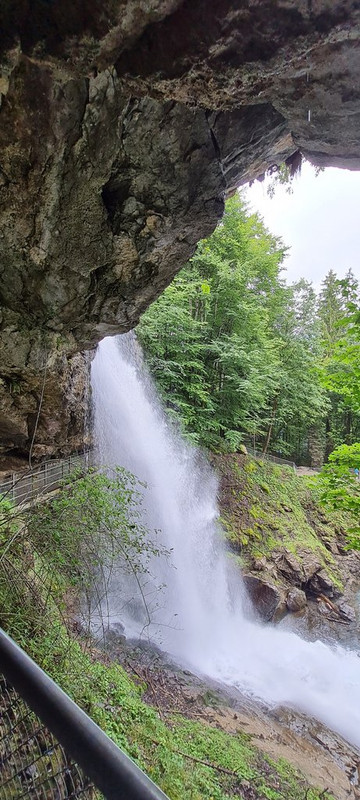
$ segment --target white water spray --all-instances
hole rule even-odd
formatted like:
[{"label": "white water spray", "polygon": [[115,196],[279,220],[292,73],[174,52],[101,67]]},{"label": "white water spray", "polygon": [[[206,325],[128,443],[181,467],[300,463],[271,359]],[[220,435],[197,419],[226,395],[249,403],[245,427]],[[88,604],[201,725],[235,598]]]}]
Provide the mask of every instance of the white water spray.
[{"label": "white water spray", "polygon": [[[357,654],[339,646],[331,647],[320,642],[307,642],[295,634],[262,624],[252,618],[237,574],[235,582],[230,559],[225,555],[217,527],[216,478],[197,452],[175,437],[159,404],[149,378],[141,362],[141,353],[134,336],[130,334],[114,339],[106,339],[100,344],[92,366],[92,379],[95,420],[95,434],[101,462],[108,465],[123,465],[148,484],[145,492],[146,520],[150,527],[160,529],[163,544],[171,550],[172,569],[163,558],[152,564],[155,585],[166,583],[162,601],[155,611],[148,635],[179,661],[199,672],[233,686],[272,705],[286,705],[315,717],[360,747],[360,660]],[[115,605],[111,620],[122,622],[128,636],[138,635],[143,623],[128,615],[118,617]]]}]

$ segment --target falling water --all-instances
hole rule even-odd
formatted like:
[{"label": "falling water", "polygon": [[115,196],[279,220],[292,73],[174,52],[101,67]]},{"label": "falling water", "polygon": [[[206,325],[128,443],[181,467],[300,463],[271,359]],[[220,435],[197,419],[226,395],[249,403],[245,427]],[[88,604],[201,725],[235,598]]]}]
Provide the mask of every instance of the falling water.
[{"label": "falling water", "polygon": [[[92,379],[96,439],[100,460],[107,465],[124,465],[148,485],[144,493],[145,519],[150,528],[159,530],[162,544],[172,551],[169,558],[153,559],[151,584],[146,590],[152,604],[151,624],[147,628],[147,635],[180,662],[191,666],[194,670],[233,686],[272,705],[286,705],[316,717],[360,747],[360,661],[357,654],[338,646],[331,647],[321,642],[308,642],[293,633],[262,624],[254,618],[245,597],[238,573],[235,577],[231,561],[222,547],[218,519],[216,478],[199,453],[176,436],[166,418],[142,362],[140,349],[132,333],[114,339],[107,338],[100,344],[92,366]],[[144,628],[144,619],[139,609],[141,601],[117,611],[115,597],[122,577],[114,574],[110,599],[110,622],[122,622],[127,636],[138,636]],[[158,595],[156,588],[167,584]]]}]

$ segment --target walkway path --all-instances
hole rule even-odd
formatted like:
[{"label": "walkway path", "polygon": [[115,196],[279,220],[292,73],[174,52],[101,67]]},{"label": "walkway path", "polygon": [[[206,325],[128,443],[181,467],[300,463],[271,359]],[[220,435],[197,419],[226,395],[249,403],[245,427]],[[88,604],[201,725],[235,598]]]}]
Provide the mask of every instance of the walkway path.
[{"label": "walkway path", "polygon": [[65,459],[56,459],[45,462],[30,471],[18,473],[14,472],[5,480],[0,481],[0,495],[8,499],[17,506],[27,504],[38,498],[58,489],[64,477],[72,472],[76,469],[87,469],[92,465],[91,450],[84,453],[72,455]]}]

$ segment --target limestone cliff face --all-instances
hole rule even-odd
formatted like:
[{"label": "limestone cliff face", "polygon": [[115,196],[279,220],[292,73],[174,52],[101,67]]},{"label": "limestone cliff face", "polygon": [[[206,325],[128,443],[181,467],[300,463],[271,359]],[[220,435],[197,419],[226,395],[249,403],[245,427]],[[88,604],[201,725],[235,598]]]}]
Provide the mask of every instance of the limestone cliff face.
[{"label": "limestone cliff face", "polygon": [[0,80],[0,301],[0,440],[3,451],[28,451],[42,398],[35,439],[38,455],[64,451],[81,440],[83,410],[86,404],[86,383],[80,351],[93,347],[104,335],[129,330],[193,252],[197,241],[211,232],[222,213],[224,197],[238,184],[260,175],[269,166],[288,158],[299,149],[315,163],[360,167],[360,4],[354,0],[139,0],[65,0],[61,3],[15,1],[0,10],[2,76]]}]

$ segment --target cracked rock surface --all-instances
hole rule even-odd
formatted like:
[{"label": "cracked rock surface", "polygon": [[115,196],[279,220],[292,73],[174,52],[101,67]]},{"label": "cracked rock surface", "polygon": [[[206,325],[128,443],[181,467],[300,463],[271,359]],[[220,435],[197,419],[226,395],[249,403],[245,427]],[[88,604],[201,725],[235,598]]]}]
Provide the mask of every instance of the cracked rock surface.
[{"label": "cracked rock surface", "polygon": [[193,0],[65,0],[60,4],[15,0],[0,9],[1,104],[0,109],[0,451],[25,455],[31,446],[40,400],[43,396],[33,448],[36,457],[68,452],[82,445],[87,394],[87,361],[78,353],[93,348],[103,336],[129,330],[194,251],[197,241],[211,232],[221,216],[225,196],[237,185],[262,174],[268,166],[279,163],[300,149],[314,164],[360,167],[360,4],[354,0]]}]

